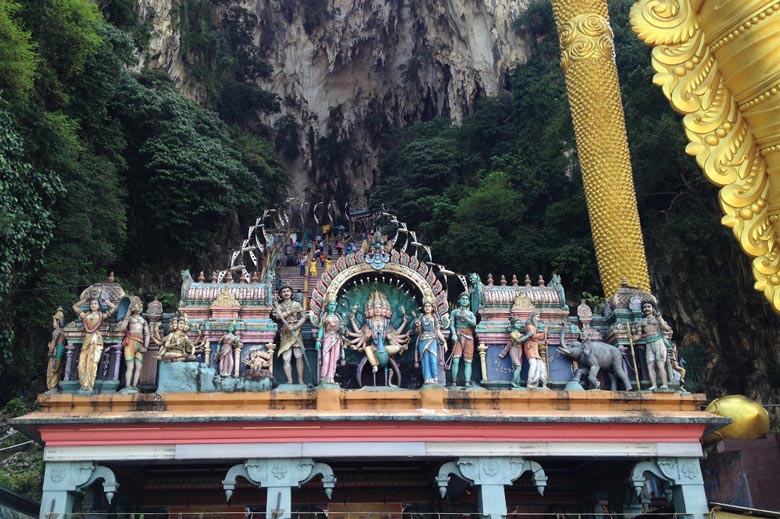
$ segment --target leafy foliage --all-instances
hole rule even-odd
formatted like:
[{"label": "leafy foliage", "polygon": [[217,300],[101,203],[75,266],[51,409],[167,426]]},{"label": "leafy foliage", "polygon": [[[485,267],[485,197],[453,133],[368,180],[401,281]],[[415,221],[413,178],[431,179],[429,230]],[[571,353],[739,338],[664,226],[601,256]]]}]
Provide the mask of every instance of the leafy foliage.
[{"label": "leafy foliage", "polygon": [[[30,273],[40,266],[42,257],[55,229],[52,220],[54,201],[64,190],[57,175],[50,171],[37,171],[24,157],[23,142],[14,128],[14,121],[6,109],[0,106],[0,242],[4,243],[0,250],[0,294],[8,294],[13,288],[22,284]],[[13,328],[5,326],[0,331],[0,354],[4,363],[10,363],[15,332]],[[0,296],[0,312],[5,315],[13,314],[10,298]]]},{"label": "leafy foliage", "polygon": [[207,98],[225,121],[247,127],[256,124],[257,113],[273,113],[281,110],[278,96],[257,86],[256,80],[269,78],[273,68],[264,60],[261,49],[253,43],[253,31],[258,22],[257,16],[242,7],[234,5],[227,8],[218,24],[212,7],[216,0],[184,0],[179,7],[179,16],[181,27],[181,41],[184,59],[192,75],[205,90]]},{"label": "leafy foliage", "polygon": [[[0,3],[0,37],[8,39],[10,49],[0,48],[0,70],[19,72],[11,81],[2,76],[0,83],[10,103],[0,105],[0,229],[4,246],[0,251],[0,320],[11,325],[0,330],[0,374],[4,380],[2,402],[23,386],[34,393],[42,388],[48,325],[54,308],[73,300],[86,285],[104,277],[111,269],[123,273],[125,289],[163,295],[177,291],[177,279],[169,274],[181,266],[205,268],[223,260],[228,241],[255,216],[258,206],[283,198],[287,185],[286,175],[270,144],[253,134],[229,126],[215,114],[180,96],[169,79],[149,73],[134,74],[128,70],[139,42],[134,32],[144,23],[124,0],[101,4],[106,15],[119,26],[106,23],[97,5],[89,0],[31,1],[18,4]],[[228,11],[228,32],[218,37],[237,51],[236,82],[257,78],[271,71],[250,49],[243,56],[240,51],[252,22],[244,13]]]},{"label": "leafy foliage", "polygon": [[7,100],[25,101],[32,89],[37,66],[30,33],[24,30],[16,21],[16,15],[19,9],[19,4],[11,1],[2,1],[0,5],[0,91]]}]

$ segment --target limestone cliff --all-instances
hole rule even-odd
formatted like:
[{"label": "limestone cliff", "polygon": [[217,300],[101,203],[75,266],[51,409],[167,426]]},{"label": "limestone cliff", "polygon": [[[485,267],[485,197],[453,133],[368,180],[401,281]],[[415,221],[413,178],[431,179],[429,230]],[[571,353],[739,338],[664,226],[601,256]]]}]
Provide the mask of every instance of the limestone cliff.
[{"label": "limestone cliff", "polygon": [[[296,150],[286,154],[295,192],[311,200],[334,196],[340,201],[362,205],[376,180],[382,133],[388,129],[443,114],[460,121],[478,97],[501,95],[509,70],[525,60],[527,44],[515,34],[511,23],[524,8],[527,0],[246,0],[242,1],[212,2],[214,20],[234,4],[254,14],[254,41],[274,70],[270,78],[259,84],[282,98],[282,111],[260,121],[269,127],[279,127],[282,121],[295,133]],[[145,65],[164,69],[190,97],[203,101],[203,94],[190,76],[182,58],[177,16],[186,0],[139,0],[139,8],[153,24],[152,36]]]}]

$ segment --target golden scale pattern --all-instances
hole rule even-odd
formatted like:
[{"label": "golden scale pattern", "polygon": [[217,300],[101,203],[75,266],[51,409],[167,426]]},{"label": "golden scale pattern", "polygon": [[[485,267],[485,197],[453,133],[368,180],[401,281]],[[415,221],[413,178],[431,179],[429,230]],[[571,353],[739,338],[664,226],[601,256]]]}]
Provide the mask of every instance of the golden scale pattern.
[{"label": "golden scale pattern", "polygon": [[620,288],[622,278],[626,278],[630,285],[649,291],[649,279],[627,144],[624,118],[614,56],[613,36],[608,20],[606,0],[553,0],[553,8],[561,45],[561,65],[565,75],[582,173],[585,192],[600,275],[605,294],[609,296]]},{"label": "golden scale pattern", "polygon": [[780,231],[780,127],[777,123],[780,118],[780,68],[778,56],[780,45],[780,1],[748,0],[727,5],[705,0],[639,0],[632,8],[630,18],[633,30],[645,44],[653,46],[652,65],[656,73],[653,80],[670,101],[673,108],[684,115],[683,124],[689,142],[685,151],[694,157],[708,179],[720,187],[719,198],[723,213],[722,224],[732,229],[743,250],[754,259],[752,264],[756,289],[764,294],[776,311],[780,313],[780,250],[777,245]]}]

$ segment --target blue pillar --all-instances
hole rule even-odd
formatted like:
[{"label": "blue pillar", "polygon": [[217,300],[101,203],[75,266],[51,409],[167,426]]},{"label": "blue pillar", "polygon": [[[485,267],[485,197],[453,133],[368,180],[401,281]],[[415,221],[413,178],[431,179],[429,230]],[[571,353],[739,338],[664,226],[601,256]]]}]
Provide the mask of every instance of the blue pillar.
[{"label": "blue pillar", "polygon": [[243,463],[235,465],[229,470],[223,483],[227,501],[231,498],[236,485],[237,478],[241,477],[259,487],[267,488],[266,519],[291,519],[291,487],[298,487],[312,479],[317,475],[321,475],[327,497],[330,499],[336,480],[332,470],[326,463],[315,463],[311,458],[280,458],[278,459],[248,459]]},{"label": "blue pillar", "polygon": [[446,494],[451,473],[479,487],[479,506],[481,515],[485,519],[502,519],[507,517],[507,510],[504,485],[509,485],[527,471],[531,473],[538,492],[542,495],[548,479],[541,466],[536,462],[516,457],[464,457],[452,462],[445,463],[440,469],[435,479],[438,483],[442,499]]},{"label": "blue pillar", "polygon": [[639,463],[633,468],[631,475],[631,482],[638,496],[644,486],[646,472],[650,472],[664,481],[676,513],[685,515],[687,519],[705,519],[709,511],[702,475],[698,458],[681,458],[658,458],[653,461],[647,461]]},{"label": "blue pillar", "polygon": [[109,504],[113,498],[119,486],[112,471],[105,467],[97,465],[91,462],[50,462],[46,464],[43,484],[40,514],[40,519],[57,519],[72,513],[73,501],[73,493],[87,487],[99,479],[103,479],[103,488]]}]

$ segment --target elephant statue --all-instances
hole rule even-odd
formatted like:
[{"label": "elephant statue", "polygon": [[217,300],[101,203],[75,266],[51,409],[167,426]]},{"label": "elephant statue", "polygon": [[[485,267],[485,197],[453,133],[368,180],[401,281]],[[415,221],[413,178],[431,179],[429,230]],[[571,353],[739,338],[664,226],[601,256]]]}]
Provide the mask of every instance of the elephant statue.
[{"label": "elephant statue", "polygon": [[587,375],[591,389],[599,389],[601,385],[597,377],[600,371],[605,371],[610,379],[611,390],[617,390],[617,380],[618,378],[626,390],[630,392],[633,388],[623,367],[623,356],[618,348],[610,344],[598,341],[593,341],[587,338],[583,342],[577,341],[566,344],[564,334],[565,322],[561,332],[561,345],[558,350],[559,353],[578,363],[578,367],[572,379],[581,383],[583,375]]}]

